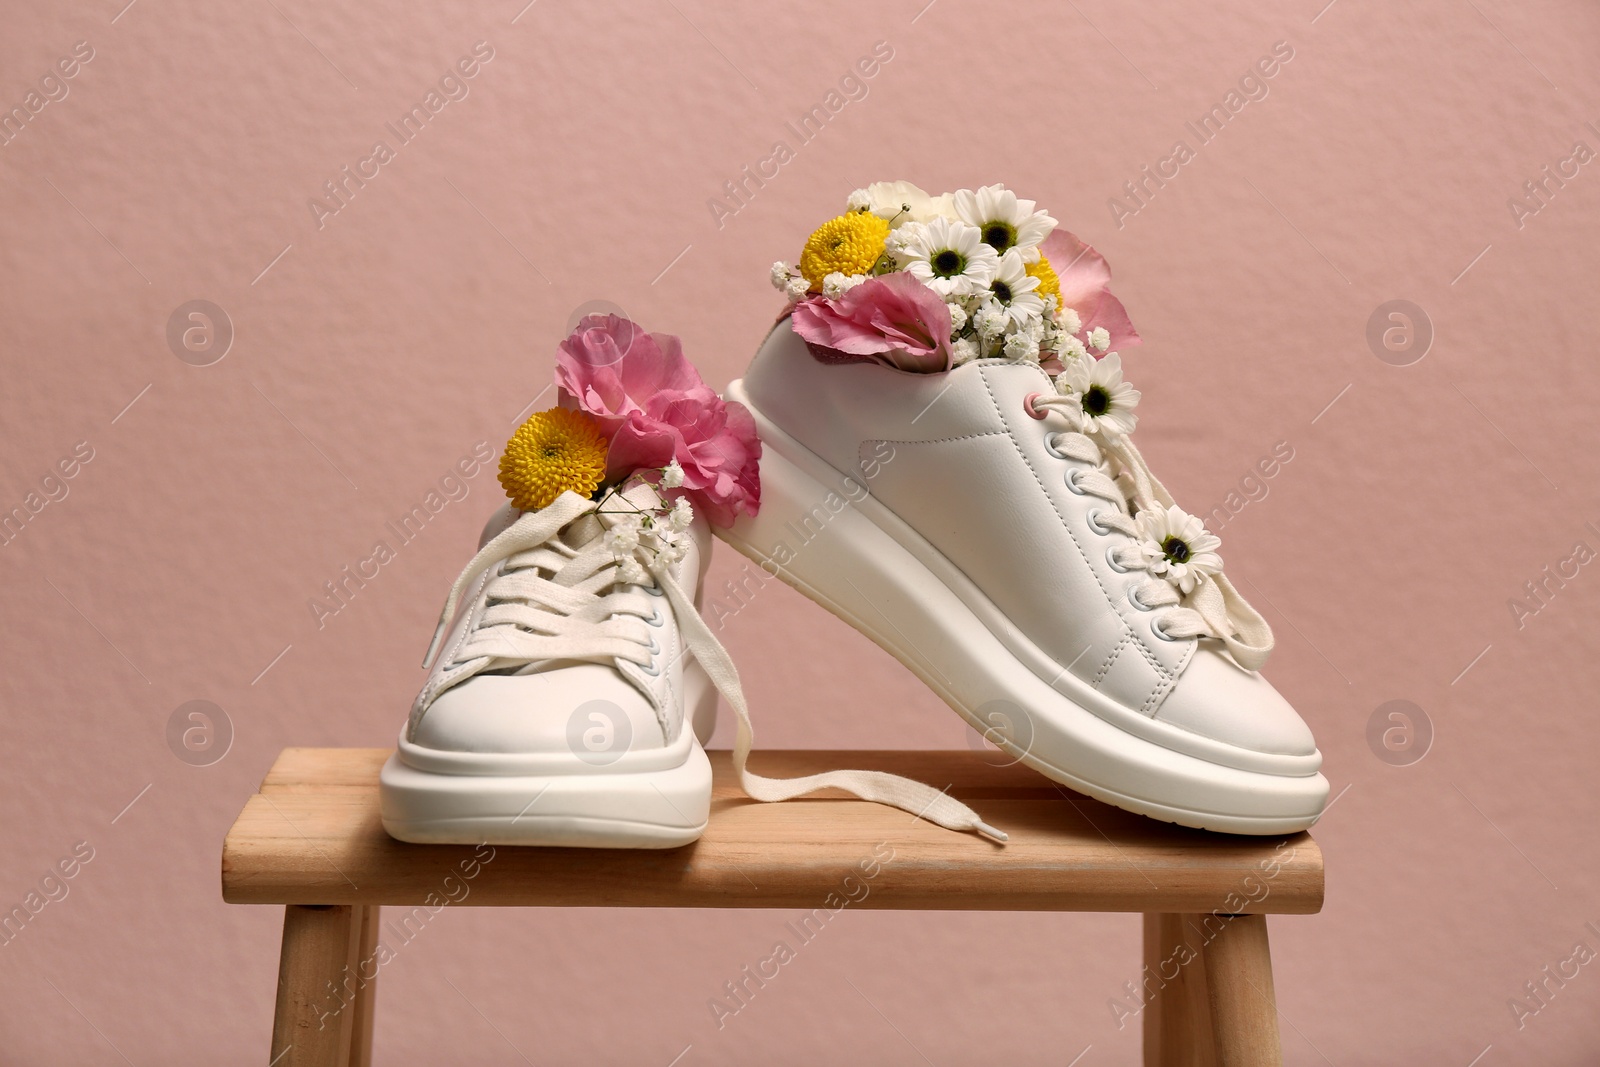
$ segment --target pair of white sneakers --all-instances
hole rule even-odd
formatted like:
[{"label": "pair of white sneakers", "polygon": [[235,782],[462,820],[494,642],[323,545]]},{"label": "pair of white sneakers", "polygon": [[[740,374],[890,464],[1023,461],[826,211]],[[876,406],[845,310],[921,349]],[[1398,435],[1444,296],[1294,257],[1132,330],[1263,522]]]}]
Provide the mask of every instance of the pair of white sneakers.
[{"label": "pair of white sneakers", "polygon": [[[714,531],[720,538],[859,630],[912,670],[988,741],[1056,782],[1121,808],[1187,826],[1244,834],[1285,834],[1314,824],[1329,795],[1314,737],[1294,710],[1258,672],[1273,644],[1270,630],[1221,573],[1214,543],[1155,480],[1127,433],[1096,433],[1081,415],[1090,386],[1068,391],[1036,360],[978,356],[934,373],[828,358],[784,317],[769,335],[744,376],[724,392],[729,408],[746,408],[759,436],[759,508]],[[653,550],[626,518],[663,504],[663,485],[639,483],[598,501],[567,491],[540,509],[501,508],[485,528],[481,548],[454,584],[430,653],[431,671],[381,778],[383,825],[393,837],[414,842],[665,848],[692,843],[706,828],[713,777],[705,751],[721,694],[739,718],[733,758],[743,787],[754,800],[777,801],[832,785],[954,828],[1006,837],[939,789],[877,772],[840,771],[793,780],[764,779],[745,768],[753,736],[735,668],[697,611],[713,533],[702,513]]]}]

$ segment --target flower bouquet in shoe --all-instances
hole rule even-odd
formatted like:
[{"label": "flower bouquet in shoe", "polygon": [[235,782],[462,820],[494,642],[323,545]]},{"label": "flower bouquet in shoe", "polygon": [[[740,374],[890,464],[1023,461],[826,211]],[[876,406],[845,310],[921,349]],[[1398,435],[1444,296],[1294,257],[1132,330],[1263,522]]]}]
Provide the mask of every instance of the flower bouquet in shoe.
[{"label": "flower bouquet in shoe", "polygon": [[1311,825],[1328,795],[1315,742],[1297,714],[1258,673],[1274,644],[1269,626],[1224,576],[1219,539],[1177,505],[1133,443],[1140,392],[1124,379],[1121,353],[1141,340],[1110,284],[1106,260],[1036,204],[999,185],[932,196],[907,182],[884,182],[851,193],[842,214],[822,223],[805,241],[797,261],[774,263],[770,277],[788,304],[746,373],[726,394],[750,410],[762,438],[763,513],[740,518],[718,535],[867,634],[925,680],[980,733],[1055,780],[1127,809],[1184,824],[1244,833],[1278,833]]},{"label": "flower bouquet in shoe", "polygon": [[560,405],[529,417],[506,444],[498,474],[510,500],[486,527],[480,548],[452,585],[424,663],[430,672],[379,783],[383,823],[392,837],[415,842],[662,848],[688,844],[704,832],[713,776],[702,746],[714,727],[717,694],[725,696],[740,717],[734,763],[753,797],[774,801],[834,784],[905,806],[929,807],[961,829],[978,822],[969,810],[923,786],[882,775],[842,772],[791,782],[762,778],[744,769],[753,736],[735,668],[694,607],[709,558],[709,528],[760,512],[759,443],[750,412],[707,388],[673,336],[647,333],[626,318],[591,316],[559,346],[556,371]]}]

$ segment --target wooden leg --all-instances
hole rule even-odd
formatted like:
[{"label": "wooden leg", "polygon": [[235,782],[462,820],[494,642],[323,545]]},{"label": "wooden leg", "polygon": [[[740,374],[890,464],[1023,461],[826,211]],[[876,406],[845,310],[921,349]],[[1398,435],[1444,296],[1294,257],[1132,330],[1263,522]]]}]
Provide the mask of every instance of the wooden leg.
[{"label": "wooden leg", "polygon": [[1216,1067],[1214,1054],[1198,915],[1148,913],[1144,917],[1145,982],[1153,992],[1144,1014],[1144,1062],[1147,1067]]},{"label": "wooden leg", "polygon": [[356,974],[360,981],[353,1006],[351,1043],[348,1061],[349,1067],[371,1067],[377,970],[376,952],[379,936],[380,907],[376,905],[356,905],[355,922],[358,928],[354,955],[351,961],[351,972]]},{"label": "wooden leg", "polygon": [[1219,1058],[1225,1067],[1275,1067],[1282,1063],[1266,918],[1261,915],[1237,915],[1220,928],[1205,949],[1204,962],[1212,1026]]},{"label": "wooden leg", "polygon": [[273,1034],[269,1067],[345,1067],[349,1063],[353,1013],[344,984],[345,969],[358,942],[359,929],[352,906],[286,905]]}]

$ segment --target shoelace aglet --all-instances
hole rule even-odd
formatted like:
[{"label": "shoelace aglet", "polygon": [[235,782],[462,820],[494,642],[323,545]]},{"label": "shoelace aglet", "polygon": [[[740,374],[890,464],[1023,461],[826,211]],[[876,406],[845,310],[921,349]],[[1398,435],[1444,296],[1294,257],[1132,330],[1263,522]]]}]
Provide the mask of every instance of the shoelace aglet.
[{"label": "shoelace aglet", "polygon": [[431,670],[445,634],[445,625],[442,621],[435,631],[421,665],[424,670]]},{"label": "shoelace aglet", "polygon": [[1002,845],[1008,842],[1008,834],[980,820],[976,822],[973,827],[976,831]]}]

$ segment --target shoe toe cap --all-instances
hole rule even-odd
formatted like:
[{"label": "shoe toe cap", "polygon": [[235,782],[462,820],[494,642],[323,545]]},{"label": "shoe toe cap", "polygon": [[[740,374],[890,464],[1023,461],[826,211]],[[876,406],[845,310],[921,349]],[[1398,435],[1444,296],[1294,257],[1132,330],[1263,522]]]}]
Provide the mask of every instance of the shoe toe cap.
[{"label": "shoe toe cap", "polygon": [[666,743],[656,712],[643,695],[610,667],[597,664],[576,664],[538,673],[515,675],[478,675],[441,693],[418,722],[410,739],[417,746],[446,751],[479,753],[588,755],[662,748]]},{"label": "shoe toe cap", "polygon": [[1158,711],[1157,720],[1220,743],[1263,754],[1307,757],[1318,753],[1314,737],[1302,718],[1262,675],[1241,669],[1221,649],[1217,642],[1204,640]]}]

